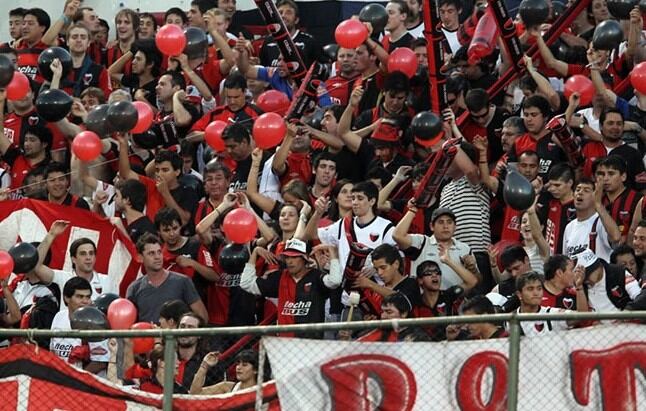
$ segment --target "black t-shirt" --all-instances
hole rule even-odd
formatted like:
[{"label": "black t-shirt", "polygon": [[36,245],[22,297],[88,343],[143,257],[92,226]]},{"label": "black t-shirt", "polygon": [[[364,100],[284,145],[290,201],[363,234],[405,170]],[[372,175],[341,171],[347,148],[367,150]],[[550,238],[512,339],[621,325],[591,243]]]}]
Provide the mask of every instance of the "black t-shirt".
[{"label": "black t-shirt", "polygon": [[[300,31],[299,30],[293,38],[295,46],[299,48],[303,61],[308,69],[312,63],[318,59],[322,52],[321,47],[311,35]],[[262,66],[268,67],[277,66],[280,50],[277,44],[274,40],[272,36],[267,36],[264,41],[260,51],[260,62]]]},{"label": "black t-shirt", "polygon": [[64,200],[63,199],[62,205],[72,206],[87,210],[90,210],[89,204],[82,198],[72,194],[68,193]]},{"label": "black t-shirt", "polygon": [[192,227],[193,225],[193,218],[195,215],[200,198],[198,194],[194,189],[186,185],[180,184],[178,187],[170,191],[172,197],[183,210],[190,212],[191,216],[191,221],[187,222],[187,226]]},{"label": "black t-shirt", "polygon": [[[168,250],[169,253],[176,256],[190,256],[190,258],[196,261],[198,260],[198,253],[201,245],[199,241],[191,237],[181,248],[174,250]],[[210,283],[201,275],[196,270],[192,277],[192,281],[203,302],[206,302],[208,297],[208,292],[207,288]],[[179,271],[179,267],[174,266],[173,269]]]},{"label": "black t-shirt", "polygon": [[415,39],[410,33],[406,32],[405,34],[396,41],[395,42],[389,41],[389,47],[387,51],[388,53],[392,53],[396,48],[402,48],[400,47],[409,48],[411,44]]},{"label": "black t-shirt", "polygon": [[189,113],[191,117],[191,121],[186,126],[178,126],[175,122],[173,112],[162,112],[158,113],[156,120],[151,129],[156,136],[158,141],[158,145],[165,147],[168,147],[176,145],[184,138],[190,130],[192,126],[200,117],[200,113],[197,107],[190,103],[184,101],[183,106]]},{"label": "black t-shirt", "polygon": [[145,233],[157,234],[156,228],[149,218],[145,215],[134,221],[125,228],[132,241],[136,244],[139,238]]},{"label": "black t-shirt", "polygon": [[139,75],[135,74],[123,74],[121,81],[121,85],[128,88],[131,95],[134,101],[134,96],[137,89],[143,89],[146,95],[146,99],[152,106],[156,106],[156,93],[157,79],[154,79],[140,87]]},{"label": "black t-shirt", "polygon": [[412,308],[418,306],[423,302],[421,301],[420,288],[416,279],[410,277],[406,277],[396,285],[393,288],[394,291],[399,292],[403,294],[407,297],[411,304]]}]

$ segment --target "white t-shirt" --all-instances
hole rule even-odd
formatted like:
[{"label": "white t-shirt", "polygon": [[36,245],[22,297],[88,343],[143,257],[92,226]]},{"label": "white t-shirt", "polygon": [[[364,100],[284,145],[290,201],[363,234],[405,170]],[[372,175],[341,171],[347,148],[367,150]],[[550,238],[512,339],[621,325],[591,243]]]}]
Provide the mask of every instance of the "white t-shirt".
[{"label": "white t-shirt", "polygon": [[563,254],[571,258],[571,257],[584,251],[589,248],[590,236],[595,220],[597,220],[596,227],[595,254],[600,258],[608,262],[610,261],[610,256],[612,249],[609,242],[607,233],[598,214],[594,213],[591,217],[582,221],[575,219],[566,225],[563,236]]},{"label": "white t-shirt", "polygon": [[[95,272],[90,283],[92,290],[91,300],[93,301],[100,295],[104,293],[111,293],[118,294],[119,292],[118,286],[112,281],[108,275],[97,273]],[[57,284],[62,292],[65,283],[70,279],[76,276],[75,273],[59,270],[52,270],[54,274],[52,281]],[[66,310],[67,308],[63,300],[61,303],[60,310]]]},{"label": "white t-shirt", "polygon": [[[51,291],[47,286],[42,283],[31,284],[26,278],[24,280],[20,281],[16,284],[16,288],[13,292],[13,295],[20,309],[31,306],[37,298],[45,296],[52,295]],[[12,274],[9,279],[8,283],[11,284],[17,275]]]},{"label": "white t-shirt", "polygon": [[[595,284],[588,288],[588,301],[590,308],[596,312],[615,312],[622,311],[616,307],[608,297],[606,287],[605,269],[602,278]],[[634,300],[641,291],[638,281],[627,271],[625,271],[625,289],[631,299]]]},{"label": "white t-shirt", "polygon": [[[546,334],[553,331],[561,331],[569,329],[566,321],[552,321],[542,320],[540,321],[524,321],[520,324],[525,336],[531,337]],[[552,307],[545,307],[541,306],[537,314],[562,313],[570,313],[574,311]],[[516,312],[520,313],[520,308],[518,308]]]},{"label": "white t-shirt", "polygon": [[[417,267],[426,261],[433,261],[438,264],[442,272],[441,279],[441,290],[445,290],[453,286],[462,284],[463,280],[456,272],[447,265],[440,261],[438,244],[434,236],[429,237],[419,234],[410,234],[412,247],[420,250],[419,256],[411,262],[410,278],[416,278],[417,271]],[[453,239],[453,244],[448,250],[449,257],[454,261],[459,262],[462,257],[471,254],[471,249],[466,243]]]},{"label": "white t-shirt", "polygon": [[[77,338],[52,338],[50,342],[50,351],[63,360],[67,362],[73,348],[82,345],[82,340]],[[89,342],[90,356],[90,361],[101,362],[109,362],[110,358],[110,354],[108,344],[108,339],[97,342]],[[64,309],[55,315],[51,327],[52,330],[71,330],[71,328],[68,309]],[[78,362],[72,365],[78,368],[82,368],[82,364]],[[101,372],[97,375],[101,376]]]},{"label": "white t-shirt", "polygon": [[115,200],[116,194],[115,187],[111,184],[98,180],[96,188],[92,194],[93,198],[100,192],[105,192],[108,196],[108,200],[104,203],[101,206],[106,217],[112,217],[116,216],[116,211]]}]

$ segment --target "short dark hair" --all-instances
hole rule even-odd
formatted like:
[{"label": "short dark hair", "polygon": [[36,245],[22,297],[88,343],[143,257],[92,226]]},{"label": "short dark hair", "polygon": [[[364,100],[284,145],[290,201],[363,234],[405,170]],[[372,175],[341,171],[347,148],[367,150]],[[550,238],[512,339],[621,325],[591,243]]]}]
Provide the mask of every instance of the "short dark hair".
[{"label": "short dark hair", "polygon": [[520,292],[528,283],[539,281],[543,286],[543,276],[535,271],[531,271],[524,273],[520,274],[516,279],[515,283],[516,287],[516,291]]},{"label": "short dark hair", "polygon": [[615,108],[611,108],[604,110],[600,115],[599,120],[599,124],[602,125],[605,121],[608,114],[614,113],[618,114],[624,121],[624,117],[622,112]]},{"label": "short dark hair", "polygon": [[98,19],[99,23],[99,27],[100,26],[107,29],[109,34],[110,27],[109,24],[105,19],[100,18]]},{"label": "short dark hair", "polygon": [[380,306],[385,307],[392,304],[395,308],[399,311],[401,315],[407,317],[412,311],[412,305],[410,301],[406,295],[400,292],[396,292],[384,297]]},{"label": "short dark hair", "polygon": [[613,249],[613,250],[610,256],[610,261],[613,265],[617,263],[617,257],[623,255],[627,254],[631,254],[636,260],[636,255],[634,249],[630,246],[626,244],[622,244]]},{"label": "short dark hair", "polygon": [[152,20],[154,29],[156,31],[158,27],[157,21],[155,17],[152,13],[147,12],[143,12],[139,14],[140,21],[141,20],[145,18],[148,18]]},{"label": "short dark hair", "polygon": [[295,10],[295,16],[299,16],[299,9],[297,3],[293,0],[278,0],[276,3],[276,7],[277,9],[283,6],[288,6]]},{"label": "short dark hair", "polygon": [[415,48],[420,47],[427,47],[428,43],[426,39],[422,37],[421,37],[413,40],[410,45],[410,48],[414,50]]},{"label": "short dark hair", "polygon": [[367,196],[369,200],[373,199],[377,200],[379,192],[378,188],[373,182],[369,181],[363,181],[353,185],[351,192],[354,193],[362,193]]},{"label": "short dark hair", "polygon": [[155,163],[160,164],[166,161],[170,162],[173,170],[181,170],[183,164],[181,156],[177,152],[169,150],[159,150],[155,156]]},{"label": "short dark hair", "polygon": [[247,82],[245,76],[244,76],[238,72],[235,72],[228,75],[225,79],[223,87],[226,89],[239,89],[243,90],[243,91],[247,89]]},{"label": "short dark hair", "polygon": [[174,86],[178,86],[182,90],[186,88],[186,82],[184,77],[179,71],[169,70],[165,72],[161,75],[169,75],[171,78],[171,84],[174,88]]},{"label": "short dark hair", "polygon": [[164,207],[156,213],[154,221],[155,227],[159,230],[163,227],[171,226],[174,222],[178,222],[179,225],[182,226],[182,222],[179,213],[175,209],[168,207]]},{"label": "short dark hair", "polygon": [[47,127],[39,125],[29,126],[26,129],[25,134],[30,134],[38,138],[42,143],[47,144],[47,147],[51,149],[53,139],[53,135],[51,131]]},{"label": "short dark hair", "polygon": [[402,273],[404,268],[403,265],[403,259],[399,252],[398,248],[393,245],[389,244],[381,244],[372,251],[371,258],[373,262],[379,259],[384,259],[387,264],[392,264],[396,261],[400,262],[399,263],[399,272]]},{"label": "short dark hair", "polygon": [[559,163],[550,168],[548,175],[548,181],[559,180],[565,182],[572,181],[573,184],[575,180],[575,175],[574,171],[568,164],[564,163]]},{"label": "short dark hair", "polygon": [[231,178],[232,174],[231,170],[222,162],[217,160],[218,159],[213,159],[206,164],[203,175],[205,179],[207,174],[222,172],[225,178],[225,179],[229,180]]},{"label": "short dark hair", "polygon": [[324,110],[324,112],[331,112],[332,114],[335,118],[337,122],[339,121],[345,109],[345,107],[340,105],[335,104],[327,107]]},{"label": "short dark hair", "polygon": [[597,169],[602,166],[607,168],[616,170],[621,174],[627,174],[627,164],[625,160],[621,157],[617,155],[612,154],[602,159],[597,163]]},{"label": "short dark hair", "polygon": [[406,14],[407,16],[411,13],[410,12],[408,5],[405,1],[401,0],[389,0],[388,3],[390,3],[397,4],[400,8],[400,13],[402,14]]},{"label": "short dark hair", "polygon": [[182,317],[187,312],[191,311],[189,306],[185,302],[181,300],[171,300],[167,301],[161,306],[159,316],[167,320],[174,320],[177,325]]},{"label": "short dark hair", "polygon": [[96,244],[90,239],[86,237],[81,237],[83,238],[79,238],[72,242],[72,243],[69,250],[70,257],[76,257],[77,252],[79,247],[83,245],[90,244],[93,248],[96,253]]},{"label": "short dark hair", "polygon": [[117,183],[115,188],[120,191],[122,199],[129,201],[132,208],[140,212],[143,212],[147,201],[147,189],[145,185],[138,180],[127,179],[129,180],[121,180]]},{"label": "short dark hair", "polygon": [[139,39],[135,41],[135,46],[137,47],[137,51],[140,51],[144,56],[146,60],[145,65],[153,65],[151,72],[156,77],[159,73],[159,67],[162,61],[162,55],[156,46],[153,39]]},{"label": "short dark hair", "polygon": [[329,161],[333,162],[337,165],[337,159],[336,155],[333,154],[328,151],[322,151],[321,153],[315,156],[313,163],[313,168],[315,171],[318,167],[321,161]]},{"label": "short dark hair", "polygon": [[419,278],[423,276],[423,274],[427,269],[432,268],[438,270],[439,274],[442,275],[442,273],[440,265],[436,262],[432,260],[426,260],[416,267],[416,276]]},{"label": "short dark hair", "polygon": [[545,280],[550,280],[554,278],[558,269],[564,271],[567,269],[567,265],[570,260],[567,256],[560,254],[550,256],[544,264],[544,272]]},{"label": "short dark hair", "polygon": [[524,89],[530,90],[533,93],[535,93],[538,87],[536,82],[531,76],[527,75],[522,77],[521,78],[519,82],[519,87],[521,90]]},{"label": "short dark hair", "polygon": [[538,153],[536,151],[532,150],[526,150],[522,152],[518,155],[519,160],[522,156],[534,157],[537,159],[537,163],[541,162],[540,161],[540,157]]},{"label": "short dark hair", "polygon": [[88,290],[92,291],[91,284],[84,277],[74,276],[68,280],[64,285],[63,290],[63,296],[67,298],[71,298],[77,290]]},{"label": "short dark hair", "polygon": [[161,241],[158,236],[149,232],[146,232],[141,236],[137,242],[136,247],[139,254],[143,254],[146,245],[151,244],[159,244],[161,247]]},{"label": "short dark hair", "polygon": [[188,23],[188,17],[184,11],[181,8],[177,7],[172,7],[167,10],[166,11],[164,15],[164,20],[165,22],[169,15],[174,14],[180,16],[181,19],[184,25]]},{"label": "short dark hair", "polygon": [[505,269],[511,265],[518,261],[524,262],[528,257],[527,253],[521,245],[513,245],[509,246],[503,250],[500,256],[501,264]]},{"label": "short dark hair", "polygon": [[69,180],[70,176],[69,175],[69,170],[66,165],[62,163],[54,161],[52,161],[46,166],[44,174],[45,179],[49,178],[50,174],[55,173],[60,173],[64,174],[67,179]]},{"label": "short dark hair", "polygon": [[12,9],[9,12],[9,17],[14,17],[18,16],[23,18],[27,11],[27,9],[20,7]]},{"label": "short dark hair", "polygon": [[593,190],[597,189],[596,188],[596,182],[592,179],[585,176],[582,176],[577,182],[575,186],[575,188],[582,184],[584,185],[588,185],[592,186]]},{"label": "short dark hair", "polygon": [[465,97],[465,103],[469,111],[474,112],[478,112],[484,109],[489,107],[489,96],[486,90],[480,88],[476,88],[468,91]]},{"label": "short dark hair", "polygon": [[461,1],[459,0],[439,0],[439,6],[448,5],[453,5],[455,6],[457,10],[459,10],[463,8],[463,5]]},{"label": "short dark hair", "polygon": [[205,326],[205,324],[204,319],[192,311],[188,311],[180,316],[178,323],[181,322],[182,319],[186,317],[190,317],[194,318],[198,320],[198,328],[201,328]]},{"label": "short dark hair", "polygon": [[446,92],[458,95],[461,93],[468,91],[470,87],[469,83],[467,79],[461,76],[457,77],[449,77],[446,82]]},{"label": "short dark hair", "polygon": [[28,15],[33,15],[37,21],[39,26],[45,26],[45,32],[50,28],[51,22],[50,17],[46,11],[40,8],[31,8],[26,10],[23,16],[24,18]]},{"label": "short dark hair", "polygon": [[391,173],[387,169],[382,166],[374,166],[367,171],[366,176],[367,179],[370,180],[376,179],[380,181],[382,187],[386,185],[393,177]]},{"label": "short dark hair", "polygon": [[396,71],[387,75],[384,81],[383,88],[384,92],[397,92],[395,93],[403,92],[408,93],[410,89],[409,79],[405,74],[400,71]]},{"label": "short dark hair", "polygon": [[460,311],[463,313],[466,311],[473,311],[475,315],[492,314],[496,314],[495,308],[493,304],[486,296],[482,295],[477,295],[467,300],[463,304]]},{"label": "short dark hair", "polygon": [[230,124],[225,127],[222,134],[222,139],[225,140],[231,139],[238,143],[244,142],[251,143],[251,137],[249,131],[246,127],[239,123],[233,123],[235,124]]},{"label": "short dark hair", "polygon": [[548,100],[544,97],[540,95],[536,94],[531,96],[524,99],[522,105],[523,110],[526,110],[528,108],[537,108],[541,112],[544,117],[549,117],[552,111]]},{"label": "short dark hair", "polygon": [[193,5],[197,6],[200,11],[201,15],[202,14],[206,13],[209,9],[217,8],[217,1],[215,0],[192,0],[190,4],[191,4],[192,7]]}]

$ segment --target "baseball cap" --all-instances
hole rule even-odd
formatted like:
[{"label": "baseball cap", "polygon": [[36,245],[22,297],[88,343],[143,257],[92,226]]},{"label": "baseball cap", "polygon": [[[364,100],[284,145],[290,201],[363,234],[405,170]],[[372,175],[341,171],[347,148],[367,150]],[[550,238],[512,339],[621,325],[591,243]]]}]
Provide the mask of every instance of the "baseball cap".
[{"label": "baseball cap", "polygon": [[575,260],[575,265],[584,267],[586,276],[590,274],[600,265],[601,261],[592,250],[586,249],[580,253],[573,256],[572,259]]},{"label": "baseball cap", "polygon": [[307,254],[307,248],[306,243],[298,239],[293,238],[287,241],[284,249],[281,255],[292,257],[301,257],[306,258]]},{"label": "baseball cap", "polygon": [[450,217],[455,221],[456,221],[456,217],[454,213],[449,208],[445,207],[440,207],[433,211],[431,221],[433,223],[440,217],[446,215]]}]

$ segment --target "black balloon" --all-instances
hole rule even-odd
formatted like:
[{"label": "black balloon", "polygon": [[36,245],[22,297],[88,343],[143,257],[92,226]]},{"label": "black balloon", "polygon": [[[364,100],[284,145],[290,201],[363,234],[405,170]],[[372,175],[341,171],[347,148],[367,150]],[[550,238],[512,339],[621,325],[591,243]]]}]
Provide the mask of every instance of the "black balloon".
[{"label": "black balloon", "polygon": [[[86,306],[79,308],[70,315],[70,325],[73,330],[106,330],[110,329],[108,320],[105,314],[95,306]],[[88,338],[87,341],[92,342],[96,342],[104,340],[106,338],[98,337]]]},{"label": "black balloon", "polygon": [[325,111],[322,107],[317,107],[314,111],[309,117],[306,122],[306,124],[315,129],[320,130],[321,130],[321,124]]},{"label": "black balloon", "polygon": [[163,143],[153,129],[150,129],[143,133],[137,134],[132,134],[133,142],[139,147],[145,149],[154,149],[158,147],[163,144]]},{"label": "black balloon", "polygon": [[248,261],[250,256],[246,246],[242,244],[237,244],[231,243],[222,248],[219,258],[219,264],[223,271],[229,274],[235,274],[242,273],[244,266]]},{"label": "black balloon", "polygon": [[610,13],[615,17],[621,19],[629,19],[630,12],[639,2],[639,0],[607,0],[607,6]]},{"label": "black balloon", "polygon": [[103,293],[96,298],[94,302],[94,306],[100,310],[103,314],[107,315],[107,311],[111,303],[120,297],[116,294],[112,293]]},{"label": "black balloon", "polygon": [[39,258],[37,248],[29,242],[22,242],[16,244],[9,249],[8,252],[14,260],[14,273],[21,274],[27,273],[34,269],[38,263]]},{"label": "black balloon", "polygon": [[410,127],[414,136],[423,140],[429,140],[435,138],[442,130],[442,123],[437,115],[429,111],[424,111],[419,113],[412,119]]},{"label": "black balloon", "polygon": [[189,59],[193,59],[201,57],[206,55],[208,45],[208,41],[206,33],[202,29],[195,27],[189,27],[184,30],[184,32],[186,39],[186,45],[183,51],[183,54],[186,54]]},{"label": "black balloon", "polygon": [[38,63],[38,69],[42,76],[49,81],[51,81],[53,75],[50,66],[54,59],[58,58],[60,60],[62,67],[62,78],[66,78],[72,69],[72,59],[70,53],[66,50],[60,47],[50,47],[39,54]]},{"label": "black balloon", "polygon": [[376,3],[372,3],[367,5],[362,8],[359,14],[359,21],[366,22],[370,23],[373,29],[373,34],[381,33],[384,29],[388,21],[388,14],[384,6],[380,4]]},{"label": "black balloon", "polygon": [[545,23],[549,15],[549,8],[547,2],[544,0],[524,0],[520,3],[519,12],[523,22],[527,27],[539,25]]},{"label": "black balloon", "polygon": [[107,120],[112,130],[119,132],[128,132],[136,125],[138,118],[138,113],[136,108],[130,101],[119,101],[110,105],[107,111]]},{"label": "black balloon", "polygon": [[48,89],[39,94],[36,100],[36,108],[39,115],[45,120],[49,122],[56,122],[61,120],[69,114],[73,101],[72,97],[61,89]]},{"label": "black balloon", "polygon": [[555,1],[553,3],[552,1],[552,6],[553,20],[555,20],[560,17],[564,13],[567,8],[565,4],[561,2]]},{"label": "black balloon", "polygon": [[101,104],[94,107],[88,114],[85,121],[85,125],[87,129],[94,132],[98,135],[103,137],[107,136],[113,132],[113,131],[107,119],[108,104]]},{"label": "black balloon", "polygon": [[13,78],[15,67],[11,60],[5,55],[0,55],[0,87],[6,87],[10,83]]},{"label": "black balloon", "polygon": [[323,63],[334,63],[336,60],[339,47],[337,43],[330,43],[332,44],[328,44],[323,47],[323,53],[321,57],[323,57],[321,59]]},{"label": "black balloon", "polygon": [[516,171],[512,171],[506,176],[503,192],[503,196],[506,203],[508,205],[515,210],[522,211],[527,209],[532,206],[535,198],[535,194],[532,184],[523,176]]},{"label": "black balloon", "polygon": [[623,31],[619,23],[614,20],[605,20],[598,25],[594,30],[592,42],[595,49],[600,50],[612,50],[619,46],[619,45],[623,40]]}]

